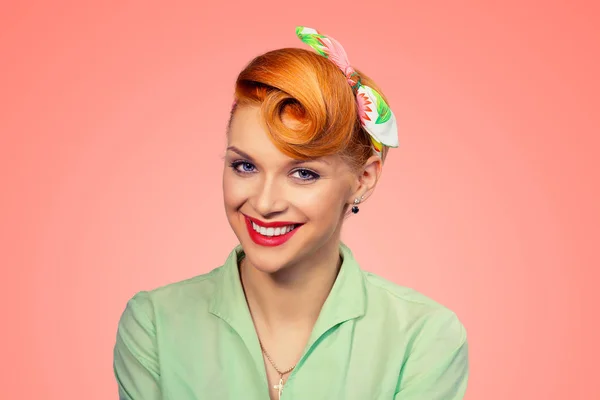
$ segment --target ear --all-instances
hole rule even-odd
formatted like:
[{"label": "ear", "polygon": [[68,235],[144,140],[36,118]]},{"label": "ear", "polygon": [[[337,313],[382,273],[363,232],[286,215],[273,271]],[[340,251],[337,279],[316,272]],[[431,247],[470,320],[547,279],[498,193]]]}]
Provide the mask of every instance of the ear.
[{"label": "ear", "polygon": [[353,204],[355,199],[358,198],[364,201],[364,197],[368,193],[373,191],[380,177],[382,169],[382,161],[380,157],[376,155],[372,155],[366,162],[360,170],[359,169],[352,196],[348,199],[348,203]]}]

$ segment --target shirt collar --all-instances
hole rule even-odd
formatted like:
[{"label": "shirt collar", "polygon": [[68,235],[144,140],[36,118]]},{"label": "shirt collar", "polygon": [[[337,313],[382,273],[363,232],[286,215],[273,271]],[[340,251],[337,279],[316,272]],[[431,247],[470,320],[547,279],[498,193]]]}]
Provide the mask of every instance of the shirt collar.
[{"label": "shirt collar", "polygon": [[[340,270],[332,288],[322,308],[309,340],[307,349],[322,335],[334,326],[349,320],[362,317],[366,310],[366,292],[363,274],[351,251],[344,243],[340,241],[339,250],[343,260]],[[231,252],[215,278],[216,290],[209,306],[209,312],[224,320],[242,337],[249,349],[257,349],[260,357],[260,348],[241,283],[238,267],[238,262],[244,255],[242,247],[238,245]]]}]

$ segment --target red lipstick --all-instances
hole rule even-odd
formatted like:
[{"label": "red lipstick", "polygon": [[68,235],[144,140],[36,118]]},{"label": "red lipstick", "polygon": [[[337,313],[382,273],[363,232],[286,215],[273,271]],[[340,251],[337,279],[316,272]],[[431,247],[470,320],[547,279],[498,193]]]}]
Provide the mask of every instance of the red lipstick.
[{"label": "red lipstick", "polygon": [[[244,215],[248,232],[250,237],[256,244],[264,246],[278,246],[284,243],[291,238],[302,224],[286,221],[268,222],[264,222],[248,216]],[[261,227],[269,228],[273,228],[293,225],[295,228],[288,232],[282,235],[270,236],[263,235],[254,230],[252,223],[254,222]]]}]

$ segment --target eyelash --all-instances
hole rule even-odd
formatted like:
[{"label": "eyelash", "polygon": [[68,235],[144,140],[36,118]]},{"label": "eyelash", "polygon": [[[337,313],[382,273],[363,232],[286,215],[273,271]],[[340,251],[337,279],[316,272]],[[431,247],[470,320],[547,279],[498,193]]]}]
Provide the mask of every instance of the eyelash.
[{"label": "eyelash", "polygon": [[[255,171],[239,171],[238,167],[245,164],[253,167],[251,168],[256,168],[253,164],[247,161],[237,160],[239,161],[234,161],[230,163],[230,167],[237,173],[241,175],[252,174]],[[301,171],[306,172],[312,176],[308,179],[298,178],[296,179],[307,182],[314,181],[320,178],[320,175],[315,172],[305,168],[295,169],[294,173]]]}]

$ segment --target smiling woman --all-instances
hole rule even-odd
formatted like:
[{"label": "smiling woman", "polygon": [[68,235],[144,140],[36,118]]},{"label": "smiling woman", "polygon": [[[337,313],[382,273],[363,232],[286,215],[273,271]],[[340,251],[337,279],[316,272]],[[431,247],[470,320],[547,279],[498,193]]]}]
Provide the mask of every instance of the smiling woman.
[{"label": "smiling woman", "polygon": [[317,52],[291,48],[275,50],[254,58],[239,75],[228,128],[223,179],[224,205],[228,221],[239,241],[223,265],[208,273],[148,291],[138,292],[128,303],[120,319],[114,354],[114,369],[121,399],[270,399],[442,400],[462,399],[466,389],[468,372],[468,349],[465,328],[452,311],[416,291],[395,284],[362,269],[340,237],[345,217],[357,213],[360,202],[375,189],[389,147],[397,147],[396,119],[380,89],[366,75],[351,67],[339,42],[310,28],[298,27],[296,34]]}]

